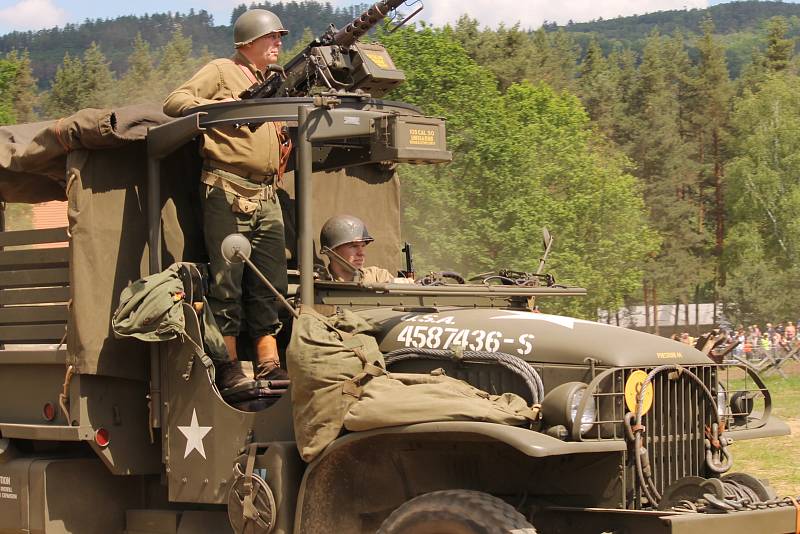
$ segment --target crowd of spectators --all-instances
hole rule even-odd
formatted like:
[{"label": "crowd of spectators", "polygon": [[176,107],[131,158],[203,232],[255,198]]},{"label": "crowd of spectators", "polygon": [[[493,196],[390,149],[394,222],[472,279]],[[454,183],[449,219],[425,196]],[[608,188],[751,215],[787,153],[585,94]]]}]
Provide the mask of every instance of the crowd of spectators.
[{"label": "crowd of spectators", "polygon": [[[757,324],[746,326],[740,324],[736,329],[723,330],[727,337],[726,341],[723,346],[737,343],[732,352],[735,356],[746,359],[761,359],[766,356],[781,357],[789,353],[800,344],[800,319],[796,323],[789,321],[775,324],[767,322],[763,328]],[[692,345],[697,341],[686,332],[673,335],[673,339]]]},{"label": "crowd of spectators", "polygon": [[800,341],[798,334],[800,327],[800,320],[795,323],[788,321],[779,324],[766,323],[763,329],[757,324],[746,327],[739,325],[736,331],[728,334],[731,342],[739,341],[738,345],[733,350],[734,354],[747,359],[760,358],[768,354],[774,357],[781,356],[790,352]]}]

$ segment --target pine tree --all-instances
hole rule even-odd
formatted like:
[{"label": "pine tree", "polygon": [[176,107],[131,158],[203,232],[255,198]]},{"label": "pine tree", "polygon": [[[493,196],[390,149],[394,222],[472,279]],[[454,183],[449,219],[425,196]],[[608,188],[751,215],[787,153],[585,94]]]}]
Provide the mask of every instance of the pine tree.
[{"label": "pine tree", "polygon": [[110,68],[110,63],[100,49],[96,42],[92,42],[83,57],[83,76],[81,84],[82,93],[79,102],[81,107],[105,107],[109,105],[112,97],[110,93],[114,86],[114,75]]},{"label": "pine tree", "polygon": [[604,57],[603,52],[596,37],[593,37],[588,46],[585,56],[578,69],[579,75],[577,82],[577,89],[586,110],[592,120],[597,126],[599,131],[610,139],[614,138],[617,117],[616,108],[621,105],[620,98],[620,72],[616,55],[608,59]]},{"label": "pine tree", "polygon": [[19,67],[19,60],[6,58],[0,60],[0,125],[11,124],[16,123],[16,115],[14,110],[13,93],[13,86]]},{"label": "pine tree", "polygon": [[128,68],[113,93],[113,104],[130,104],[150,102],[161,102],[165,96],[159,89],[160,85],[155,82],[153,59],[149,43],[142,38],[138,33],[133,43],[133,51],[128,60]]},{"label": "pine tree", "polygon": [[80,58],[70,56],[68,52],[57,70],[50,91],[46,94],[44,102],[44,115],[48,118],[55,118],[67,116],[80,109],[83,92],[83,64]]},{"label": "pine tree", "polygon": [[128,69],[125,75],[125,80],[132,85],[144,86],[150,83],[154,71],[153,60],[149,43],[143,39],[141,33],[137,33],[133,43],[133,51],[128,60]]},{"label": "pine tree", "polygon": [[38,100],[37,80],[33,76],[30,58],[27,50],[20,53],[15,50],[6,54],[6,59],[17,64],[17,68],[12,88],[12,96],[16,121],[21,123],[34,121],[37,117],[35,110]]},{"label": "pine tree", "polygon": [[533,48],[530,67],[526,75],[525,79],[535,82],[543,81],[557,90],[571,90],[575,84],[578,49],[573,37],[562,30],[555,32],[546,32],[542,27],[532,35]]},{"label": "pine tree", "polygon": [[192,38],[184,35],[179,25],[172,34],[170,41],[165,44],[161,50],[157,71],[162,92],[166,95],[177,86],[185,81],[199,68],[198,61],[192,57]]},{"label": "pine tree", "polygon": [[794,54],[795,38],[787,38],[788,26],[786,19],[782,17],[775,17],[769,20],[767,28],[767,48],[764,54],[763,61],[764,65],[769,72],[779,72],[785,70],[790,64]]},{"label": "pine tree", "polygon": [[654,32],[646,42],[639,73],[639,83],[636,100],[641,104],[638,123],[639,128],[628,155],[637,162],[637,174],[645,183],[645,197],[650,210],[650,221],[661,237],[661,249],[647,268],[645,286],[651,288],[650,300],[655,310],[660,299],[667,300],[672,296],[693,294],[695,286],[705,282],[708,274],[701,257],[708,236],[698,220],[699,208],[696,168],[690,158],[690,148],[683,136],[681,104],[682,82],[674,66],[676,60],[681,63],[675,43]]},{"label": "pine tree", "polygon": [[[699,164],[702,201],[712,215],[709,225],[713,228],[715,261],[716,267],[715,285],[724,285],[725,279],[721,266],[722,255],[724,250],[725,220],[724,166],[726,157],[724,142],[725,134],[730,118],[732,91],[724,49],[714,38],[714,22],[707,18],[702,25],[703,34],[696,42],[696,47],[699,53],[696,75],[693,83],[694,89],[691,105],[692,133],[696,147],[694,159]],[[704,190],[710,190],[712,195],[706,195]]]}]

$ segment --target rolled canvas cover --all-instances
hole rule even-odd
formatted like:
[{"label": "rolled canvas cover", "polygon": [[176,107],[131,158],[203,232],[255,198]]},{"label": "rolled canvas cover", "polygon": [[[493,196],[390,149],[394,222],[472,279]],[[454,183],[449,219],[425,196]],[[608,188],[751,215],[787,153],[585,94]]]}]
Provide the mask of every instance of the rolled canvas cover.
[{"label": "rolled canvas cover", "polygon": [[[110,318],[122,290],[131,282],[146,274],[147,259],[146,194],[147,168],[146,135],[149,128],[171,120],[156,106],[133,106],[114,110],[85,109],[69,117],[54,121],[0,128],[0,195],[3,200],[11,202],[37,202],[67,198],[70,241],[70,274],[71,300],[67,342],[68,364],[75,366],[75,372],[137,378],[146,378],[146,353],[139,341],[114,339],[110,327]],[[176,195],[174,181],[162,180],[163,253],[165,262],[185,256],[186,231],[180,226],[193,227],[177,214],[192,211],[176,207],[185,203],[183,194]],[[180,152],[162,165],[162,173],[170,176],[170,169],[181,167]]]},{"label": "rolled canvas cover", "polygon": [[[147,157],[146,137],[148,129],[172,120],[161,112],[160,106],[133,106],[114,109],[87,109],[57,121],[0,127],[0,201],[33,203],[67,198],[71,249],[71,302],[67,341],[68,361],[78,373],[138,378],[147,378],[147,347],[137,340],[115,339],[111,331],[111,317],[124,287],[148,274],[146,209]],[[349,170],[315,174],[314,215],[315,233],[330,214],[351,213],[364,218],[378,242],[370,246],[370,260],[393,270],[399,266],[399,185],[392,172],[384,173],[372,165]],[[190,142],[161,162],[162,266],[178,261],[205,262],[199,202],[199,173],[201,165],[196,142]],[[287,242],[295,257],[293,180],[287,175],[281,197],[286,209]]]}]

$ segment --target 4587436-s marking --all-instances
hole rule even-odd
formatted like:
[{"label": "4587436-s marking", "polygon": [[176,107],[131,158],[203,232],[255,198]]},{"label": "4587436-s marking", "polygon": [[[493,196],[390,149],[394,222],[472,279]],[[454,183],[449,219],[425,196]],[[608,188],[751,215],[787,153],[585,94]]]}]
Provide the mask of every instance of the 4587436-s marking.
[{"label": "4587436-s marking", "polygon": [[[522,334],[516,337],[507,337],[500,331],[462,329],[450,326],[438,326],[452,324],[451,317],[445,317],[438,319],[429,316],[428,322],[433,324],[416,324],[404,326],[397,336],[397,341],[407,348],[451,349],[456,346],[460,346],[472,351],[498,352],[505,345],[503,352],[515,353],[521,357],[530,354],[533,350],[534,334]],[[415,322],[422,322],[417,319]]]}]

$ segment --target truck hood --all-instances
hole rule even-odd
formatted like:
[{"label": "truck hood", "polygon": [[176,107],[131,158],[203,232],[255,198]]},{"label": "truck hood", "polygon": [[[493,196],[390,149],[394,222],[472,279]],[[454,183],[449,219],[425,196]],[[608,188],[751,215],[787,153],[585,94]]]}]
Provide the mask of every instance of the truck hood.
[{"label": "truck hood", "polygon": [[601,366],[655,366],[670,363],[689,365],[710,363],[710,359],[700,351],[688,345],[662,337],[625,328],[568,317],[516,310],[494,309],[439,309],[434,313],[423,311],[401,311],[384,308],[358,311],[376,328],[376,335],[383,353],[405,348],[451,349],[459,344],[468,349],[512,354],[531,362],[573,364],[585,365],[585,359],[591,357]]}]

